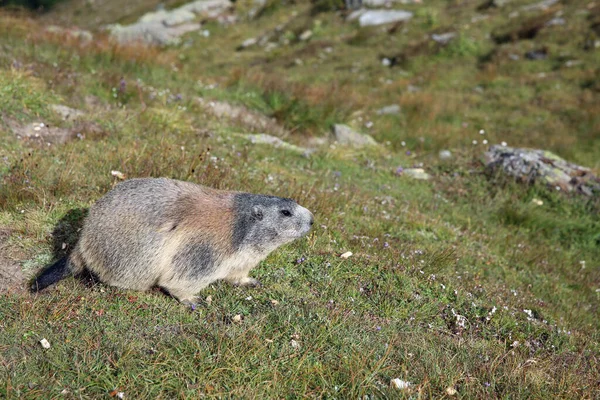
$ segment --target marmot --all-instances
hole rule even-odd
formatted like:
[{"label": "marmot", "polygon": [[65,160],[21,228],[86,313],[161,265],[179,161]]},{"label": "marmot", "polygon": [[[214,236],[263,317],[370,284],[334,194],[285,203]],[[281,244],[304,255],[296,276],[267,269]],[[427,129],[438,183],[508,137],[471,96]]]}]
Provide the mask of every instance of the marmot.
[{"label": "marmot", "polygon": [[32,290],[40,290],[72,274],[76,274],[86,268],[106,284],[127,289],[146,290],[159,285],[182,303],[193,304],[197,301],[195,294],[215,280],[223,279],[234,284],[247,285],[258,284],[256,280],[248,276],[249,271],[275,249],[308,233],[313,223],[313,216],[311,212],[290,199],[273,196],[218,190],[187,182],[163,178],[141,178],[127,180],[117,185],[91,207],[84,223],[80,238],[71,255],[48,267],[33,283]]}]

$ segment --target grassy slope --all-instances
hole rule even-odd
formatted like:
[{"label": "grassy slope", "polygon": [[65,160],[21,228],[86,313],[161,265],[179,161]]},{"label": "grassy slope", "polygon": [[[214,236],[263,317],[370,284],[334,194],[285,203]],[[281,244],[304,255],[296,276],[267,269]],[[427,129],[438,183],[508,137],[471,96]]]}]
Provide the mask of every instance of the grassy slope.
[{"label": "grassy slope", "polygon": [[[161,293],[133,293],[98,285],[90,288],[71,278],[40,296],[18,293],[0,296],[0,397],[54,398],[66,389],[71,397],[96,398],[117,389],[130,398],[219,396],[268,397],[315,396],[354,398],[367,394],[379,397],[398,395],[388,384],[396,376],[415,383],[410,393],[440,398],[449,386],[470,397],[592,397],[598,389],[598,295],[600,262],[598,204],[483,176],[478,159],[485,146],[470,144],[482,127],[489,141],[549,148],[576,162],[599,168],[597,71],[598,51],[585,51],[581,45],[589,31],[584,2],[561,9],[569,25],[542,30],[536,39],[495,46],[485,35],[508,24],[505,11],[489,10],[485,22],[469,23],[478,4],[434,2],[414,7],[417,17],[394,34],[382,29],[358,30],[333,13],[319,14],[320,25],[304,17],[307,6],[291,6],[257,20],[224,28],[210,24],[211,38],[192,36],[182,49],[159,51],[112,47],[101,40],[84,47],[60,38],[36,33],[36,21],[1,16],[0,103],[4,120],[60,122],[47,107],[52,102],[87,109],[86,119],[101,127],[102,134],[62,145],[40,146],[14,139],[4,125],[0,127],[0,226],[12,230],[8,249],[29,274],[49,261],[53,245],[51,231],[70,210],[87,207],[116,182],[109,172],[117,168],[128,176],[169,176],[219,187],[292,196],[315,213],[318,222],[312,235],[272,254],[254,273],[265,285],[255,290],[215,284],[201,294],[214,300],[192,312]],[[374,151],[320,150],[309,159],[261,146],[250,146],[232,134],[245,128],[205,116],[193,99],[198,95],[240,102],[274,116],[295,132],[287,139],[302,144],[309,135],[322,135],[330,122],[344,121],[359,127],[372,119],[374,136],[390,144]],[[290,32],[312,27],[316,34],[308,44],[295,43],[267,54],[257,48],[235,54],[237,43],[291,19]],[[461,31],[459,41],[440,51],[420,43],[425,32]],[[393,175],[395,167],[422,163],[436,179],[420,183]],[[382,68],[378,56],[399,54],[413,45],[421,50],[398,68]],[[524,52],[543,45],[551,47],[549,60],[524,61]],[[398,116],[376,116],[373,110],[390,103],[400,103],[404,111]],[[436,160],[435,152],[449,146],[456,155],[449,163]],[[564,68],[563,59],[583,60],[579,66]],[[356,255],[344,261],[336,256],[350,249]],[[44,351],[37,341],[48,338],[52,348]],[[85,21],[66,15],[64,19],[85,27]],[[519,62],[508,62],[512,52],[521,55]],[[123,77],[126,90],[115,90]],[[419,86],[420,92],[410,92],[407,85]],[[244,316],[240,324],[231,319],[237,314]],[[541,207],[531,202],[535,198],[545,201]]]}]

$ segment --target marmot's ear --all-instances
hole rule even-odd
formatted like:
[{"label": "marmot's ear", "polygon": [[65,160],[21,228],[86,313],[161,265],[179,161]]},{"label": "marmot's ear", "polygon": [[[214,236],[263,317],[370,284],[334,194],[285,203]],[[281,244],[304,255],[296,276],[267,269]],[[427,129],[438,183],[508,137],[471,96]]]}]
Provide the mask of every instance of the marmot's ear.
[{"label": "marmot's ear", "polygon": [[252,217],[259,221],[263,219],[263,213],[262,209],[258,206],[254,205],[252,209]]}]

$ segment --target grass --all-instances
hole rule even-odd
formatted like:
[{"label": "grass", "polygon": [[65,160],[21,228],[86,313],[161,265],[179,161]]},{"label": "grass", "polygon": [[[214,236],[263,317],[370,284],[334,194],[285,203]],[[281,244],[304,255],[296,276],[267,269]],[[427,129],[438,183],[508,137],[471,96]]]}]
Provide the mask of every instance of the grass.
[{"label": "grass", "polygon": [[[293,197],[316,214],[315,228],[309,236],[274,252],[253,273],[264,285],[254,289],[214,284],[200,294],[209,300],[192,312],[161,292],[131,292],[71,278],[38,295],[17,291],[0,294],[0,398],[99,398],[124,393],[125,398],[292,398],[296,397],[347,398],[444,397],[450,387],[466,398],[594,398],[598,390],[600,221],[598,199],[572,196],[486,174],[482,164],[483,140],[543,148],[598,171],[600,156],[597,77],[598,53],[579,46],[591,32],[584,2],[558,4],[568,25],[541,28],[534,38],[497,44],[489,34],[530,22],[534,16],[522,11],[515,22],[506,15],[521,8],[520,2],[508,3],[503,10],[476,11],[479,4],[435,2],[405,6],[416,16],[404,26],[364,29],[343,21],[339,12],[323,12],[310,18],[310,4],[299,2],[279,8],[274,1],[258,20],[244,20],[226,28],[210,22],[211,38],[190,35],[179,48],[153,49],[112,45],[101,33],[88,45],[34,28],[40,21],[24,15],[0,14],[0,107],[3,121],[63,123],[47,105],[57,103],[85,110],[87,120],[101,127],[102,133],[51,146],[15,138],[6,123],[0,124],[0,230],[11,234],[0,246],[1,257],[18,261],[27,277],[73,245],[86,209],[118,181],[110,172],[117,169],[128,177],[166,176],[223,188]],[[236,134],[246,129],[235,121],[217,120],[199,107],[198,96],[241,104],[273,117],[290,132],[285,139],[303,146],[314,136],[325,136],[332,123],[346,123],[373,136],[383,144],[377,149],[355,150],[324,146],[309,157],[248,142]],[[314,29],[310,42],[294,41],[266,53],[261,47],[234,50],[246,38],[274,32],[277,25],[288,24],[281,35]],[[60,7],[40,17],[96,29],[89,15]],[[394,174],[397,168],[422,165],[434,178],[424,183]],[[459,34],[448,46],[422,45],[425,35],[454,31]],[[98,21],[134,20],[138,11],[118,10],[111,5]],[[550,48],[547,60],[529,61],[524,52],[543,46]],[[378,116],[376,109],[398,103],[401,113]],[[389,385],[394,377],[413,383],[401,392]],[[383,56],[403,60],[390,68],[380,64]],[[438,160],[439,149],[452,149],[452,160]],[[38,343],[43,337],[52,344],[47,351]],[[566,68],[566,60],[581,60],[580,64]],[[355,254],[346,260],[338,256],[348,250]],[[488,19],[472,22],[480,13]]]}]

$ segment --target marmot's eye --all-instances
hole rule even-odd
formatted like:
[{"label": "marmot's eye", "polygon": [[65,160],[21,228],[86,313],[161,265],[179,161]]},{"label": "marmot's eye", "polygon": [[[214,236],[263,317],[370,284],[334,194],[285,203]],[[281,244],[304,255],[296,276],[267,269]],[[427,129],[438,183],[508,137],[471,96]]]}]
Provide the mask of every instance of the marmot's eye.
[{"label": "marmot's eye", "polygon": [[290,217],[292,215],[290,211],[288,210],[284,210],[286,209],[282,210],[281,209],[281,214],[287,217]]}]

